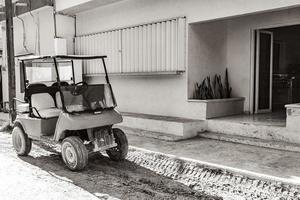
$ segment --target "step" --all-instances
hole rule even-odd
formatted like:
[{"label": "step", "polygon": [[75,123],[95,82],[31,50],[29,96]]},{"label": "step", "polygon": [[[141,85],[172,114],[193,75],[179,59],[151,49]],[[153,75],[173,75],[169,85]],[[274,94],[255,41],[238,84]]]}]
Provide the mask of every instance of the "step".
[{"label": "step", "polygon": [[207,132],[202,132],[204,133],[199,133],[199,136],[204,138],[218,140],[236,143],[244,144],[262,147],[275,149],[288,151],[295,152],[300,152],[300,145],[281,141],[267,140],[256,138],[242,136],[219,133]]},{"label": "step", "polygon": [[235,121],[219,119],[214,119],[212,120],[207,120],[207,131],[210,132],[221,133],[230,135],[247,137],[252,138],[256,138],[264,140],[286,141],[289,142],[289,138],[288,134],[285,134],[287,131],[285,126],[281,126],[267,125],[256,123],[251,123]]},{"label": "step", "polygon": [[122,129],[126,134],[131,135],[135,135],[143,137],[153,138],[161,140],[170,141],[179,141],[185,139],[185,138],[178,136],[165,133],[156,132],[148,131],[140,129],[126,127],[124,126],[117,125],[113,127]]},{"label": "step", "polygon": [[[197,136],[198,132],[202,132],[206,130],[206,122],[203,120],[196,120],[183,118],[171,117],[152,115],[145,114],[127,113],[122,113],[123,117],[123,122],[119,125],[123,127],[131,128],[131,132],[139,133],[141,135],[158,138],[173,138],[170,140],[178,140],[191,138]],[[132,131],[136,129],[139,131]]]}]

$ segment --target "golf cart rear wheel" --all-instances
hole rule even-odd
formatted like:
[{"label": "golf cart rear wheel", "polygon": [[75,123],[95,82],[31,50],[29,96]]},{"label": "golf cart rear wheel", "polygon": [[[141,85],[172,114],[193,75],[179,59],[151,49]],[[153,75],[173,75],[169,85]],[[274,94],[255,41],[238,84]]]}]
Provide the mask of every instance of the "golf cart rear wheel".
[{"label": "golf cart rear wheel", "polygon": [[28,137],[23,128],[20,124],[16,124],[13,129],[12,132],[12,140],[13,146],[16,152],[19,156],[27,156],[31,150],[32,144],[32,140],[29,138]]},{"label": "golf cart rear wheel", "polygon": [[111,159],[115,161],[119,161],[124,160],[127,155],[128,151],[128,142],[127,138],[125,134],[121,129],[115,128],[113,130],[113,134],[115,138],[115,142],[117,143],[117,146],[113,148],[109,149],[106,151],[108,155],[110,158]]},{"label": "golf cart rear wheel", "polygon": [[88,152],[85,146],[80,138],[76,136],[71,136],[66,138],[65,138],[62,143],[62,146],[61,151],[63,160],[66,165],[69,169],[73,171],[77,171],[81,170],[85,168],[88,162]]}]

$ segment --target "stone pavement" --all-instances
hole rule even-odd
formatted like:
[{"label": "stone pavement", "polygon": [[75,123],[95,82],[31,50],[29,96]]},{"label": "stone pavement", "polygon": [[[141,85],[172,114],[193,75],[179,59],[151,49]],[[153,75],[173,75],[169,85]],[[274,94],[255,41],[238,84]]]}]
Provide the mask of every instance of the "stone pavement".
[{"label": "stone pavement", "polygon": [[264,148],[253,146],[200,138],[196,138],[178,142],[173,142],[163,141],[151,138],[147,138],[129,134],[130,152],[127,159],[141,166],[183,183],[196,190],[208,192],[207,194],[220,196],[226,199],[234,200],[239,199],[247,200],[252,199],[300,199],[300,153],[290,152]]},{"label": "stone pavement", "polygon": [[147,151],[143,149],[131,147],[128,155],[126,159],[140,166],[153,171],[160,175],[165,176],[182,183],[197,191],[202,192],[208,195],[220,197],[225,200],[259,200],[263,199],[276,200],[289,200],[300,199],[300,187],[298,186],[286,184],[275,181],[266,181],[245,176],[222,169],[207,165],[194,161],[155,152]]},{"label": "stone pavement", "polygon": [[134,135],[128,134],[129,144],[132,146],[148,150],[165,154],[169,154],[179,158],[183,158],[196,161],[206,165],[224,169],[244,175],[265,180],[273,180],[291,184],[300,185],[300,153],[294,152],[284,151],[266,148],[248,145],[234,143],[208,139],[202,138],[197,138],[176,142],[163,141],[158,139],[142,137]]}]

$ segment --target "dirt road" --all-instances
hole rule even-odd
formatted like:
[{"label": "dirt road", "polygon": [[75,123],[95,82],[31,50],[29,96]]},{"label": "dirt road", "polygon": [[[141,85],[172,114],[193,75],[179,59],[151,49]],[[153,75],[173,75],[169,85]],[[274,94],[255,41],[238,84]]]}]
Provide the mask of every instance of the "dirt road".
[{"label": "dirt road", "polygon": [[148,170],[138,166],[128,161],[118,163],[111,161],[105,156],[98,154],[90,155],[89,164],[86,170],[82,172],[71,172],[65,166],[57,152],[41,143],[35,143],[29,157],[18,157],[13,150],[10,135],[0,133],[0,199],[4,200],[41,199],[45,200],[56,199],[68,199],[72,200],[81,199],[111,199],[128,199],[132,200],[155,199],[178,200],[182,199],[186,200],[201,199],[219,199],[215,197],[206,196],[170,179],[158,175]]}]

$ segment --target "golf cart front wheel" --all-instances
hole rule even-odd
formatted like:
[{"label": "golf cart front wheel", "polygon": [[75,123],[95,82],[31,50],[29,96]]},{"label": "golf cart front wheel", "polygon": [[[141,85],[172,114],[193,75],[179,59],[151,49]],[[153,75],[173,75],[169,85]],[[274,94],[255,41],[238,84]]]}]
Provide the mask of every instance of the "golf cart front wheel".
[{"label": "golf cart front wheel", "polygon": [[32,140],[29,138],[28,137],[23,128],[20,124],[16,124],[13,129],[12,132],[12,140],[13,146],[16,152],[19,156],[27,156],[31,150],[32,144]]},{"label": "golf cart front wheel", "polygon": [[80,138],[75,136],[71,136],[66,138],[65,138],[62,143],[62,146],[61,151],[63,160],[66,165],[69,169],[73,171],[77,171],[81,170],[85,168],[88,162],[88,152],[85,146]]},{"label": "golf cart front wheel", "polygon": [[113,129],[113,133],[115,140],[115,141],[117,144],[117,146],[113,148],[109,149],[106,151],[108,155],[110,158],[111,159],[115,161],[119,161],[124,160],[127,155],[128,151],[128,142],[127,138],[125,134],[121,129],[115,128]]}]

